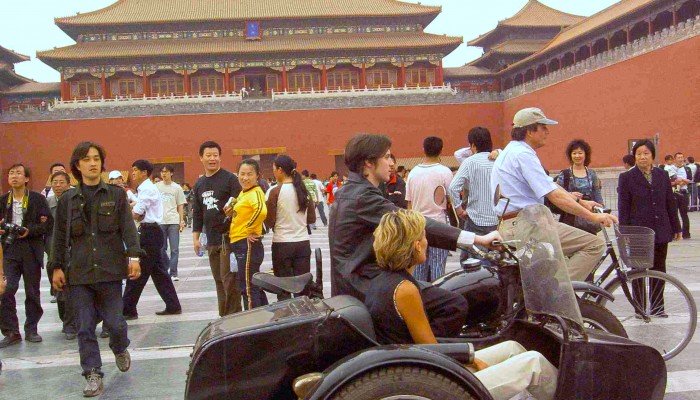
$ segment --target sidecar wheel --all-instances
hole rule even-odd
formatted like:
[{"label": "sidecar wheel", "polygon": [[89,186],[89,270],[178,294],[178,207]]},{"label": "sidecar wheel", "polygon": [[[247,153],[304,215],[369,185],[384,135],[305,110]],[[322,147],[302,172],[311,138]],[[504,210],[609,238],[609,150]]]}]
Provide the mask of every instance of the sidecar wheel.
[{"label": "sidecar wheel", "polygon": [[459,400],[476,400],[461,386],[443,375],[427,369],[411,366],[392,366],[373,370],[355,379],[346,385],[334,395],[333,400]]},{"label": "sidecar wheel", "polygon": [[602,330],[615,335],[628,338],[625,328],[613,313],[604,307],[594,302],[583,299],[578,299],[578,303],[584,323],[587,328]]}]

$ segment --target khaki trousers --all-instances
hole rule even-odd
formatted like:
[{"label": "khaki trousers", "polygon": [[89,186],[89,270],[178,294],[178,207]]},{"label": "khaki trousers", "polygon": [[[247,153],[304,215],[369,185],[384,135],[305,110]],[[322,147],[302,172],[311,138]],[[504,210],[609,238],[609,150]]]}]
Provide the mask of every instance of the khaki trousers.
[{"label": "khaki trousers", "polygon": [[543,356],[539,353],[534,351],[528,351],[515,341],[508,341],[486,348],[475,353],[476,358],[485,362],[489,367],[475,373],[475,375],[489,391],[495,400],[510,400],[526,391],[538,400],[550,400],[554,398],[557,386],[558,370]]},{"label": "khaki trousers", "polygon": [[222,263],[220,258],[222,249],[222,245],[211,245],[207,247],[210,266],[215,283],[217,294],[219,315],[223,316],[242,311],[241,304],[241,293],[238,286],[236,273],[232,273],[229,268],[228,263]]},{"label": "khaki trousers", "polygon": [[[567,260],[567,268],[571,281],[584,281],[599,262],[606,247],[605,243],[600,237],[557,221],[557,231],[563,253]],[[516,227],[520,220],[520,216],[504,221],[502,221],[498,229],[505,241],[514,239]]]}]

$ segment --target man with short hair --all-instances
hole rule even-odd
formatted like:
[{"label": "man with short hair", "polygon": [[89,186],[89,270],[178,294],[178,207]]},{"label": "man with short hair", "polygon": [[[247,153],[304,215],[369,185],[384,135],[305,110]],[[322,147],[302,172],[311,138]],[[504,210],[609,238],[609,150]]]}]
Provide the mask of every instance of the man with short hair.
[{"label": "man with short hair", "polygon": [[[545,171],[535,151],[545,145],[549,134],[548,126],[557,124],[557,122],[546,118],[541,110],[533,107],[520,110],[515,115],[513,121],[512,140],[495,161],[491,176],[491,193],[496,193],[496,189],[500,188],[501,195],[511,200],[505,210],[506,200],[502,199],[495,208],[495,213],[501,217],[502,221],[499,227],[499,231],[506,241],[513,239],[521,210],[527,206],[543,204],[545,197],[563,211],[602,225],[609,226],[617,222],[617,218],[609,214],[591,212],[592,208],[600,205],[594,202],[580,199],[555,184]],[[557,229],[563,253],[568,258],[567,267],[571,280],[585,280],[599,261],[606,244],[597,236],[562,223],[558,221]]]},{"label": "man with short hair", "polygon": [[691,204],[689,208],[689,212],[698,211],[699,207],[698,199],[699,201],[698,185],[700,182],[700,169],[693,156],[687,156],[687,166],[690,170],[692,179],[690,178],[692,182],[689,186],[689,188],[691,195]]},{"label": "man with short hair", "polygon": [[[165,236],[165,240],[163,248],[163,256],[166,263],[166,269],[173,281],[179,281],[177,269],[179,253],[179,241],[180,233],[185,229],[184,208],[186,200],[182,187],[172,180],[174,169],[173,165],[164,165],[160,172],[162,181],[155,184],[162,197],[164,209],[163,220],[160,226]],[[168,258],[167,251],[168,243],[170,247],[170,253]]]},{"label": "man with short hair", "polygon": [[123,313],[126,320],[133,320],[138,318],[137,305],[141,294],[150,276],[155,287],[165,305],[165,309],[154,314],[159,315],[173,315],[183,313],[176,291],[170,277],[167,272],[162,253],[165,240],[160,225],[163,220],[163,201],[161,195],[156,186],[149,178],[153,172],[153,164],[146,160],[136,160],[132,165],[131,175],[133,184],[137,187],[137,199],[132,209],[133,219],[139,223],[139,233],[140,245],[144,252],[140,259],[141,271],[141,276],[137,279],[127,282],[123,295],[124,309]]},{"label": "man with short hair", "polygon": [[634,155],[630,154],[625,154],[622,159],[623,165],[626,171],[627,171],[634,167],[636,163]]},{"label": "man with short hair", "polygon": [[[70,301],[69,292],[67,289],[60,292],[55,292],[52,287],[51,294],[55,296],[60,319],[63,323],[62,333],[64,333],[67,340],[74,340],[77,336],[77,325],[74,314],[72,302]],[[66,191],[70,189],[70,177],[65,171],[58,171],[51,176],[50,180],[52,188],[54,194],[46,199],[52,216],[55,220],[57,206],[60,198]],[[50,256],[53,230],[45,235],[46,254]],[[52,265],[47,265],[47,271],[49,282],[52,282],[53,272]]]},{"label": "man with short hair", "polygon": [[[316,186],[310,178],[308,170],[302,170],[302,181],[307,190],[307,192],[311,200],[313,201],[314,205],[317,204],[318,200]],[[310,225],[313,230],[317,229],[316,224],[314,223]]]},{"label": "man with short hair", "polygon": [[390,154],[393,162],[390,168],[390,180],[386,184],[386,190],[387,198],[398,207],[405,209],[407,208],[407,202],[405,197],[406,191],[406,183],[397,171],[395,154]]},{"label": "man with short hair", "polygon": [[342,185],[338,178],[338,172],[334,171],[330,175],[328,184],[326,185],[327,203],[329,207],[332,205],[335,199],[335,193]]},{"label": "man with short hair", "polygon": [[[435,189],[439,186],[443,186],[447,191],[453,178],[452,170],[440,163],[440,157],[443,147],[443,142],[441,138],[432,136],[424,139],[423,146],[425,156],[422,162],[413,168],[409,174],[406,184],[405,198],[407,202],[407,208],[416,210],[426,217],[442,223],[447,222],[446,205],[436,205],[434,198]],[[446,262],[449,251],[441,248],[428,247],[426,261],[415,268],[413,275],[419,281],[431,282],[444,275]]]},{"label": "man with short hair", "polygon": [[[58,162],[53,164],[52,164],[49,169],[49,177],[53,176],[54,173],[59,172],[66,172],[66,169],[63,163]],[[53,195],[52,187],[50,182],[49,180],[49,185],[48,185],[42,190],[41,194],[45,197],[47,198]],[[70,181],[69,179],[69,183],[70,185]]]},{"label": "man with short hair", "polygon": [[[497,229],[498,218],[493,209],[493,197],[490,186],[491,172],[495,162],[488,157],[493,149],[491,137],[489,130],[483,127],[475,127],[468,132],[468,141],[472,155],[465,159],[460,166],[449,187],[449,192],[459,217],[465,219],[464,229],[478,234],[487,234]],[[469,256],[463,250],[461,258],[465,259]],[[460,198],[460,193],[464,193],[464,197]]]},{"label": "man with short hair", "polygon": [[676,178],[675,185],[677,189],[677,193],[676,193],[679,211],[682,223],[682,235],[683,239],[690,239],[690,223],[688,215],[688,209],[690,200],[689,185],[691,184],[693,175],[689,167],[685,165],[685,158],[682,152],[678,152],[674,155],[676,171]]},{"label": "man with short hair", "polygon": [[311,174],[310,177],[312,181],[316,187],[316,195],[317,199],[316,208],[318,212],[320,219],[326,227],[328,223],[325,212],[324,198],[325,188],[322,182],[317,179],[317,174]]},{"label": "man with short hair", "polygon": [[207,238],[207,249],[211,271],[215,282],[217,294],[219,315],[224,316],[241,311],[241,294],[238,285],[236,273],[231,272],[228,263],[221,260],[222,252],[228,254],[222,243],[228,243],[228,235],[230,223],[225,214],[224,207],[230,198],[237,198],[241,190],[241,186],[235,174],[221,168],[221,147],[217,142],[207,141],[200,145],[199,152],[200,160],[205,168],[205,174],[198,179],[193,188],[193,240],[195,253],[199,255],[201,248],[200,235],[204,232]]},{"label": "man with short hair", "polygon": [[79,184],[62,195],[58,200],[50,261],[53,272],[52,284],[55,290],[62,291],[68,288],[79,326],[78,339],[81,367],[87,382],[83,392],[84,397],[100,396],[104,389],[101,357],[95,331],[99,317],[110,333],[110,344],[118,369],[123,372],[129,370],[131,362],[128,346],[127,324],[122,314],[122,280],[128,278],[130,282],[140,276],[140,267],[138,257],[141,253],[136,229],[124,191],[118,187],[101,182],[101,174],[104,170],[106,157],[104,149],[98,144],[91,142],[80,142],[72,153],[70,167]]},{"label": "man with short hair", "polygon": [[[672,183],[676,181],[677,177],[677,168],[675,164],[675,159],[673,155],[667,154],[664,159],[665,163],[666,164],[662,167],[667,173]],[[676,188],[674,185],[674,189]]]},{"label": "man with short hair", "polygon": [[0,219],[5,225],[12,224],[16,226],[10,231],[3,230],[0,226],[0,234],[4,255],[4,273],[7,279],[7,289],[0,302],[0,329],[5,338],[0,343],[0,349],[20,342],[21,338],[17,313],[15,295],[18,291],[20,278],[24,279],[25,297],[25,311],[26,317],[24,328],[26,341],[37,343],[43,341],[36,328],[43,313],[40,300],[40,289],[41,271],[44,266],[44,235],[51,229],[53,220],[45,198],[39,193],[31,191],[27,188],[30,178],[30,169],[20,163],[11,166],[8,171],[8,182],[11,190],[0,197],[0,205],[3,209]]}]

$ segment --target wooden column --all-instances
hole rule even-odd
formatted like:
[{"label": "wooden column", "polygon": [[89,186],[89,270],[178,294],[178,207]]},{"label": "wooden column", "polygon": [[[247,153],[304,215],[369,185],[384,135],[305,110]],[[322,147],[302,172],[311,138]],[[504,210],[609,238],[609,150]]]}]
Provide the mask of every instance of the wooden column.
[{"label": "wooden column", "polygon": [[282,68],[282,91],[285,92],[288,90],[288,83],[286,66],[283,65]]},{"label": "wooden column", "polygon": [[400,69],[399,76],[397,84],[397,86],[402,87],[406,86],[406,70],[405,63],[402,61]]},{"label": "wooden column", "polygon": [[650,19],[648,22],[648,34],[651,35],[653,34],[653,21]]},{"label": "wooden column", "polygon": [[148,75],[147,77],[147,72],[144,70],[142,73],[142,75],[143,95],[146,97],[151,97],[150,82]]},{"label": "wooden column", "polygon": [[328,84],[327,75],[327,71],[325,63],[322,67],[321,74],[321,90],[327,90]]},{"label": "wooden column", "polygon": [[363,61],[361,69],[360,83],[360,87],[363,89],[367,87],[366,76],[366,65]]},{"label": "wooden column", "polygon": [[672,11],[673,19],[673,26],[676,26],[678,24],[678,20],[677,11],[675,7],[674,7]]},{"label": "wooden column", "polygon": [[61,72],[60,92],[60,96],[62,101],[67,101],[69,98],[69,93],[66,89],[67,85],[67,81],[65,79],[63,74]]},{"label": "wooden column", "polygon": [[436,73],[436,83],[435,81],[436,86],[441,86],[444,84],[443,69],[442,60],[440,60],[440,62],[438,66],[435,71]]},{"label": "wooden column", "polygon": [[230,67],[226,66],[224,74],[224,89],[226,94],[230,93],[230,73],[229,68]]},{"label": "wooden column", "polygon": [[611,39],[612,38],[608,37],[606,38],[607,48],[608,51],[611,50]]},{"label": "wooden column", "polygon": [[102,98],[109,98],[107,94],[107,88],[106,77],[104,72],[102,72],[101,75],[101,84]]},{"label": "wooden column", "polygon": [[186,95],[190,95],[190,84],[188,71],[185,68],[183,76],[183,86],[184,94]]},{"label": "wooden column", "polygon": [[626,29],[626,42],[627,44],[631,43],[631,27],[628,27],[627,31]]}]

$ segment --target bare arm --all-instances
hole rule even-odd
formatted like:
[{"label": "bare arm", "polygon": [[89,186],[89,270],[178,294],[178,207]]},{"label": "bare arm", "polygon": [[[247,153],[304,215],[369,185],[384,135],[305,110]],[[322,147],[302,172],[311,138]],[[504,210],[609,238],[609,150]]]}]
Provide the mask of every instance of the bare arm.
[{"label": "bare arm", "polygon": [[424,309],[420,293],[417,287],[411,281],[405,280],[398,286],[393,298],[398,312],[404,320],[413,340],[417,344],[436,344],[437,342]]},{"label": "bare arm", "polygon": [[611,226],[612,223],[617,223],[618,221],[617,217],[609,214],[595,214],[591,211],[594,206],[601,206],[597,203],[592,201],[580,200],[577,203],[572,194],[557,186],[557,188],[545,196],[549,199],[549,200],[563,211],[573,215],[581,217],[593,222],[600,223],[606,226]]}]

